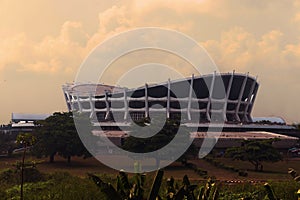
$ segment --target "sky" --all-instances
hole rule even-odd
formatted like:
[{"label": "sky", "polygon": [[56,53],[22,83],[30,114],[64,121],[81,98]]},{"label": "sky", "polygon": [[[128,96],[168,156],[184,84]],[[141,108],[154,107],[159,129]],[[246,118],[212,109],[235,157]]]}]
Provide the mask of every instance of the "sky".
[{"label": "sky", "polygon": [[[123,0],[91,0],[87,1],[77,0],[29,0],[25,1],[9,0],[0,0],[0,124],[10,122],[12,112],[21,113],[52,113],[56,111],[67,111],[61,87],[65,83],[74,81],[77,72],[82,62],[98,44],[118,33],[142,27],[157,27],[170,29],[182,32],[195,40],[198,44],[203,46],[219,68],[220,72],[230,72],[234,70],[240,73],[245,73],[249,72],[251,76],[257,76],[260,86],[254,107],[253,116],[277,116],[282,117],[289,123],[300,122],[300,83],[299,79],[300,71],[300,1],[294,0],[283,1],[279,0],[268,1],[254,0],[221,0],[217,1],[209,0]],[[182,70],[188,75],[189,71],[182,66]]]}]

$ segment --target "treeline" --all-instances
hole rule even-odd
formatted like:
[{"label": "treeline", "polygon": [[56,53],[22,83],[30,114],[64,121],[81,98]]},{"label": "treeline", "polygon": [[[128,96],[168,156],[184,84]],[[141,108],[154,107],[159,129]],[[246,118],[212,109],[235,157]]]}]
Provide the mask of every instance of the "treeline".
[{"label": "treeline", "polygon": [[[44,120],[36,122],[37,127],[33,133],[33,135],[36,139],[36,142],[31,149],[33,154],[38,157],[49,157],[49,162],[55,162],[55,155],[59,155],[67,159],[67,162],[70,163],[72,156],[87,157],[91,156],[84,146],[78,134],[74,123],[73,116],[72,112],[66,112],[62,113],[56,112],[51,116]],[[87,128],[86,133],[87,137],[92,137],[92,127],[91,125]],[[82,116],[82,120],[88,120],[88,118]],[[87,121],[85,122],[88,124],[91,122]],[[96,142],[96,136],[94,141]]]}]

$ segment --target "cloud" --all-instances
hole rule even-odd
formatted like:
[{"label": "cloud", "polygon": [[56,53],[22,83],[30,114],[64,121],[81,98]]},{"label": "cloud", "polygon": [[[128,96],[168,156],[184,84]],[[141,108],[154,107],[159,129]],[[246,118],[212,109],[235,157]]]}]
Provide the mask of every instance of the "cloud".
[{"label": "cloud", "polygon": [[45,37],[41,42],[31,41],[25,33],[21,33],[5,39],[0,44],[0,49],[1,53],[0,62],[0,66],[5,67],[12,63],[18,64],[20,67],[16,70],[21,71],[27,71],[47,73],[54,74],[52,73],[70,72],[70,70],[76,70],[84,55],[85,46],[89,36],[83,31],[80,23],[67,21],[62,26],[60,33],[57,37],[49,36]]},{"label": "cloud", "polygon": [[[278,51],[281,47],[277,46],[277,50],[275,45],[280,45],[279,39],[285,34],[282,31],[275,29],[270,32],[264,32],[258,44],[257,34],[246,31],[243,26],[237,26],[223,29],[216,35],[221,36],[221,43],[217,43],[217,39],[204,39],[207,35],[212,34],[219,21],[223,21],[224,26],[229,22],[225,20],[237,20],[236,15],[243,11],[245,15],[249,13],[249,18],[258,14],[254,12],[259,6],[262,10],[260,15],[268,14],[280,5],[278,2],[273,5],[265,3],[260,3],[250,6],[247,2],[236,4],[228,2],[224,0],[217,3],[212,1],[202,0],[191,0],[187,3],[179,0],[172,1],[144,0],[146,1],[132,1],[126,5],[114,6],[99,13],[99,22],[97,32],[88,35],[83,28],[81,22],[66,21],[62,26],[59,35],[55,37],[51,35],[46,36],[40,41],[32,41],[23,33],[4,39],[4,44],[0,44],[2,50],[5,51],[0,58],[0,66],[4,66],[11,62],[17,62],[22,67],[18,70],[49,73],[51,74],[65,72],[76,71],[82,61],[94,47],[109,37],[124,31],[139,27],[150,26],[155,26],[173,29],[189,34],[208,48],[217,60],[217,62],[222,64],[227,69],[236,66],[242,69],[249,63],[253,62],[253,58],[258,59],[257,55],[262,59],[275,53],[271,51]],[[292,56],[294,50],[293,43],[286,51],[285,57]],[[209,25],[212,27],[206,27],[202,25]]]},{"label": "cloud", "polygon": [[[154,26],[173,29],[184,33],[193,38],[206,48],[208,52],[223,72],[231,71],[235,69],[240,72],[249,72],[254,75],[258,75],[261,82],[261,87],[255,110],[258,115],[265,115],[269,113],[282,114],[291,120],[300,119],[298,102],[299,96],[294,93],[300,90],[298,75],[300,71],[299,11],[300,5],[298,1],[288,3],[281,1],[254,1],[249,0],[241,1],[234,1],[222,0],[218,1],[200,0],[190,0],[186,1],[176,0],[161,1],[157,0],[134,0],[114,5],[94,15],[88,14],[98,19],[98,24],[94,24],[94,32],[87,31],[80,17],[70,20],[62,19],[60,30],[56,33],[47,33],[37,40],[32,39],[27,32],[15,32],[4,35],[0,41],[0,73],[10,68],[19,73],[52,76],[61,75],[58,86],[63,81],[70,81],[84,59],[92,49],[109,37],[124,31],[140,27]],[[36,19],[29,25],[34,27],[38,24],[50,23]],[[173,62],[164,57],[161,62],[168,64]],[[183,74],[189,74],[188,68],[182,68]],[[113,71],[112,77],[120,74],[120,71]],[[289,104],[281,104],[290,96]],[[52,89],[52,93],[60,92],[58,88]],[[14,80],[23,84],[27,84],[27,88],[34,86],[29,84]],[[82,9],[81,15],[87,15],[86,11]],[[53,30],[59,29],[56,26]],[[157,55],[157,60],[161,59]],[[271,103],[265,104],[271,100]]]},{"label": "cloud", "polygon": [[292,43],[284,44],[282,38],[284,34],[278,30],[272,30],[258,38],[257,38],[251,33],[240,27],[235,27],[222,33],[219,40],[209,40],[201,43],[208,51],[216,61],[220,67],[226,70],[235,67],[240,70],[250,69],[255,65],[260,65],[268,70],[272,69],[275,70],[284,69],[299,68],[298,64],[300,60],[299,55],[300,51],[300,43]]},{"label": "cloud", "polygon": [[282,116],[290,121],[300,118],[299,112],[293,112],[293,110],[300,110],[300,106],[298,103],[299,95],[294,92],[300,91],[300,86],[298,77],[300,73],[300,43],[286,44],[282,41],[283,33],[277,30],[272,30],[258,38],[257,38],[251,33],[240,27],[236,27],[222,33],[219,40],[210,40],[202,43],[222,71],[230,71],[234,69],[240,72],[249,72],[253,75],[258,75],[260,83],[261,83],[259,95],[256,101],[255,112],[258,115],[269,115]]}]

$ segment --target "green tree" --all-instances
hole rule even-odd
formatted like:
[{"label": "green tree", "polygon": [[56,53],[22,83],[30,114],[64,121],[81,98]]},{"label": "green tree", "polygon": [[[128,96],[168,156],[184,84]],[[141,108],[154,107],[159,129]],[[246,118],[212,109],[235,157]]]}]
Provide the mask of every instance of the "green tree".
[{"label": "green tree", "polygon": [[[50,157],[50,162],[54,162],[54,158],[56,154],[60,155],[67,159],[70,164],[72,156],[82,156],[86,157],[90,155],[84,146],[78,134],[74,123],[73,116],[71,112],[67,112],[61,113],[56,111],[53,115],[44,120],[37,122],[38,127],[35,132],[37,139],[37,143],[34,148],[34,153],[38,156],[43,156]],[[87,137],[92,137],[91,127],[90,125],[86,131]],[[90,120],[84,117],[83,117],[81,118],[85,120]]]},{"label": "green tree", "polygon": [[15,140],[16,137],[10,134],[1,133],[0,136],[0,154],[7,154],[9,157],[12,153],[14,148],[16,147]]},{"label": "green tree", "polygon": [[263,171],[263,166],[262,162],[276,162],[282,159],[282,157],[280,154],[272,145],[274,141],[278,141],[275,139],[270,139],[266,140],[245,140],[243,141],[241,146],[239,147],[233,147],[226,150],[226,156],[229,157],[233,158],[233,160],[237,160],[246,161],[250,162],[254,167],[256,172],[257,171]]},{"label": "green tree", "polygon": [[[153,152],[160,149],[169,144],[176,135],[180,126],[180,120],[173,119],[161,120],[160,119],[161,116],[155,118],[150,121],[149,119],[144,119],[138,122],[131,127],[131,132],[138,132],[144,129],[135,128],[137,126],[142,127],[149,126],[142,135],[153,135],[153,133],[157,133],[151,137],[141,138],[130,136],[126,138],[122,147],[122,148],[131,152],[142,153]],[[156,166],[159,167],[160,162],[160,158],[168,160],[173,159],[169,157],[174,154],[174,152],[181,148],[177,145],[172,146],[168,152],[164,151],[163,152],[159,151],[158,152],[159,155],[155,156],[156,162]],[[180,157],[177,161],[187,160],[187,156],[190,155],[194,156],[197,155],[197,150],[193,144],[192,144],[185,154]],[[179,136],[183,144],[190,140],[190,135],[188,130],[183,129],[183,133]],[[157,127],[164,127],[160,130],[157,130]],[[136,133],[137,136],[140,133]]]}]

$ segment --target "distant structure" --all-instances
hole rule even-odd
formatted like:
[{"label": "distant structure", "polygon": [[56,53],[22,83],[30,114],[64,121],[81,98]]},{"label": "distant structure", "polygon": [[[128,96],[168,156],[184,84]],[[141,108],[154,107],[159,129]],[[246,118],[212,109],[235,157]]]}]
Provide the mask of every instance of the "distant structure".
[{"label": "distant structure", "polygon": [[[252,123],[251,113],[259,85],[254,77],[252,77],[247,74],[236,74],[233,72],[225,74],[213,74],[195,77],[193,76],[189,78],[180,80],[170,81],[164,83],[151,85],[146,84],[142,87],[134,89],[118,88],[111,86],[99,84],[72,84],[64,85],[63,89],[69,111],[76,111],[85,113],[89,113],[91,117],[96,116],[99,122],[110,121],[126,121],[129,117],[134,121],[149,117],[150,112],[165,114],[167,118],[174,118],[179,115],[186,122],[210,122],[212,118],[212,113],[223,113],[223,119],[228,123]],[[222,87],[224,92],[220,96],[220,86],[217,82],[223,81]],[[158,104],[160,108],[153,106]]]},{"label": "distant structure", "polygon": [[43,120],[49,117],[50,116],[52,115],[48,114],[36,114],[20,113],[12,113],[11,121],[14,123],[23,123],[21,122],[25,123],[29,123],[41,120]]},{"label": "distant structure", "polygon": [[50,114],[37,114],[19,113],[12,113],[11,118],[11,128],[10,130],[12,134],[16,134],[22,132],[32,132],[35,127],[35,126],[34,122],[36,121],[43,120],[50,116]]},{"label": "distant structure", "polygon": [[[62,87],[68,109],[73,112],[88,113],[95,126],[101,126],[101,130],[106,130],[105,135],[118,143],[122,140],[117,139],[127,137],[127,133],[120,131],[119,127],[129,127],[131,119],[135,121],[150,117],[152,113],[157,113],[171,119],[181,118],[181,125],[197,129],[197,133],[191,133],[191,137],[195,137],[195,141],[199,147],[203,139],[207,134],[208,127],[218,126],[219,120],[213,121],[214,113],[221,117],[223,123],[223,134],[215,147],[226,148],[234,144],[240,144],[241,139],[264,139],[277,137],[284,141],[277,145],[278,148],[288,148],[294,145],[300,136],[298,131],[292,126],[287,125],[283,119],[279,118],[253,118],[251,114],[259,87],[258,79],[247,74],[233,73],[216,73],[200,76],[192,76],[188,78],[149,85],[146,83],[142,87],[131,89],[100,84],[92,84],[82,83],[66,84]],[[104,133],[97,132],[97,136]],[[219,85],[223,85],[221,89]]]},{"label": "distant structure", "polygon": [[253,122],[256,123],[262,123],[277,124],[286,125],[286,123],[284,119],[280,117],[255,117],[254,119],[253,117]]},{"label": "distant structure", "polygon": [[[19,133],[29,133],[33,131],[36,127],[35,123],[34,122],[41,120],[43,120],[50,116],[50,114],[34,114],[16,113],[12,113],[11,116],[11,123],[7,125],[0,125],[0,140],[2,136],[3,138],[4,136],[5,140],[10,140],[10,142],[15,141]],[[23,148],[19,148],[13,147],[5,142],[0,145],[0,157],[4,156],[4,157],[14,152],[18,152],[23,150]]]}]

